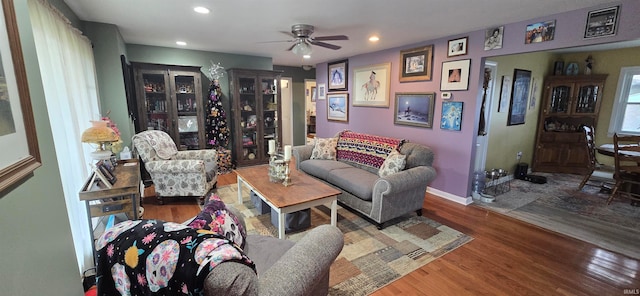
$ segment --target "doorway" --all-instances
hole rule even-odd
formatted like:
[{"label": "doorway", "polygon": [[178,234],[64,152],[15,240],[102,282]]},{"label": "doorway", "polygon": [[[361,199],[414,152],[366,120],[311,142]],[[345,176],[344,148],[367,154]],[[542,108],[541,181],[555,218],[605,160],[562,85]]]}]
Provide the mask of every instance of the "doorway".
[{"label": "doorway", "polygon": [[[488,147],[488,140],[490,131],[491,113],[494,94],[495,78],[497,71],[497,63],[492,61],[485,61],[485,71],[488,70],[490,74],[490,79],[487,85],[486,94],[486,98],[483,99],[485,105],[483,109],[480,109],[484,111],[485,125],[484,129],[485,133],[476,137],[476,149],[474,171],[483,171],[485,170]],[[483,98],[485,91],[482,87],[480,90],[480,97]]]}]

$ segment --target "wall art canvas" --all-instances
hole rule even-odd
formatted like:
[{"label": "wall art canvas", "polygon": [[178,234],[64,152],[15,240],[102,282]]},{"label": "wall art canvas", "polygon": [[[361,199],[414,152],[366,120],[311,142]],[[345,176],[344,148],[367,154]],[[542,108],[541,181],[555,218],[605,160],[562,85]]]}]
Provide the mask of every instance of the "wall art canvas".
[{"label": "wall art canvas", "polygon": [[443,102],[442,107],[442,113],[441,126],[440,124],[441,129],[445,130],[460,131],[461,127],[463,107],[463,102]]},{"label": "wall art canvas", "polygon": [[323,84],[317,84],[317,89],[316,89],[318,97],[318,100],[324,100],[326,97],[326,84],[322,83]]},{"label": "wall art canvas", "polygon": [[342,90],[346,90],[348,83],[348,60],[342,60],[344,61],[333,62],[328,64],[328,71],[329,91]]},{"label": "wall art canvas", "polygon": [[341,93],[331,93],[327,95],[327,119],[334,121],[339,121],[348,122],[348,117],[349,105],[348,98],[349,94],[345,92]]},{"label": "wall art canvas", "polygon": [[554,39],[556,20],[551,21],[539,22],[527,25],[526,30],[525,44],[537,43],[542,42],[550,41]]},{"label": "wall art canvas", "polygon": [[395,111],[394,124],[401,125],[406,125],[430,128],[432,127],[435,102],[435,93],[396,93],[395,98]]},{"label": "wall art canvas", "polygon": [[527,109],[527,102],[531,81],[531,71],[519,69],[514,70],[511,100],[508,117],[507,126],[523,124],[525,123],[525,117]]},{"label": "wall art canvas", "polygon": [[468,88],[470,66],[471,60],[467,58],[466,60],[462,60],[446,62],[442,62],[441,85],[440,89],[443,91],[450,90],[467,90]]},{"label": "wall art canvas", "polygon": [[399,81],[403,82],[420,81],[431,80],[433,55],[433,45],[421,47],[400,51],[400,62],[401,68]]},{"label": "wall art canvas", "polygon": [[498,112],[507,112],[509,107],[510,100],[511,94],[511,84],[512,84],[510,76],[502,76],[502,81],[500,97],[499,101]]},{"label": "wall art canvas", "polygon": [[485,37],[484,50],[489,50],[498,49],[502,48],[504,26],[498,26],[500,27],[490,28],[485,31]]},{"label": "wall art canvas", "polygon": [[353,106],[382,107],[389,107],[390,72],[391,68],[390,62],[358,68],[354,70],[353,101]]},{"label": "wall art canvas", "polygon": [[618,16],[619,6],[616,6],[598,10],[589,11],[584,36],[584,38],[595,38],[599,37],[612,36],[616,34]]}]

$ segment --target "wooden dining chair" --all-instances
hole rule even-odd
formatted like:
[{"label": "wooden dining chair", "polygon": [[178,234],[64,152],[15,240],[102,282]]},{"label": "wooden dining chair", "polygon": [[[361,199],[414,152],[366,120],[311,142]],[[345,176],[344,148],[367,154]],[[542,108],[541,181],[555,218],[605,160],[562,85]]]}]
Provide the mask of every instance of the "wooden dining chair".
[{"label": "wooden dining chair", "polygon": [[616,181],[611,196],[607,199],[607,204],[610,204],[616,194],[630,199],[634,202],[640,201],[640,136],[623,136],[616,133],[614,136],[614,151],[615,169],[614,178]]},{"label": "wooden dining chair", "polygon": [[584,125],[582,128],[584,133],[588,158],[589,162],[588,166],[589,170],[588,174],[583,179],[579,186],[579,191],[585,186],[593,186],[603,188],[610,189],[615,185],[614,174],[614,167],[609,165],[602,164],[597,160],[596,155],[595,134],[595,130],[593,126]]}]

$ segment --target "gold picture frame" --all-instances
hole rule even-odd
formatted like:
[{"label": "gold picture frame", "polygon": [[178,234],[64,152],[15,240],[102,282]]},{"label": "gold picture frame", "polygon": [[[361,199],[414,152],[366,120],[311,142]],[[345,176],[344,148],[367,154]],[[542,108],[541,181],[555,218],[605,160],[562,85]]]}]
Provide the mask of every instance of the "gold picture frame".
[{"label": "gold picture frame", "polygon": [[0,146],[7,147],[0,157],[0,191],[4,191],[14,184],[31,174],[36,169],[41,166],[41,162],[32,107],[29,92],[26,72],[14,7],[12,0],[2,0],[3,19],[5,34],[0,35],[0,52],[4,54],[11,53],[11,58],[7,59],[10,63],[3,63],[0,69],[0,77],[3,81],[0,85],[0,90],[3,94],[1,112],[5,113],[3,118],[8,120],[0,124],[0,129],[4,124],[4,131],[0,137]]},{"label": "gold picture frame", "polygon": [[433,53],[433,45],[424,46],[400,51],[400,61],[399,65],[401,65],[399,81],[402,82],[425,81],[431,80],[432,73]]}]

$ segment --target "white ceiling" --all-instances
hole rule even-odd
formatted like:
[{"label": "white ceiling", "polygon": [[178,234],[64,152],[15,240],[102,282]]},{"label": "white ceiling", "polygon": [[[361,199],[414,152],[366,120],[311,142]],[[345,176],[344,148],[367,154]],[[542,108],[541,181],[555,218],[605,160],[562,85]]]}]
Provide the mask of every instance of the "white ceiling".
[{"label": "white ceiling", "polygon": [[[279,0],[112,0],[105,1],[86,0],[64,0],[81,20],[113,24],[117,26],[126,43],[181,48],[206,51],[272,57],[274,65],[296,66],[310,65],[459,34],[593,6],[605,3],[620,2],[616,0],[381,0],[356,1],[352,0],[325,0],[321,1]],[[292,25],[301,23],[316,26],[313,36],[348,35],[349,41],[329,41],[343,47],[337,51],[315,46],[310,60],[305,60],[286,50],[292,45],[286,42],[263,43],[269,41],[290,40],[282,31],[289,32]],[[212,11],[207,15],[196,14],[192,9],[197,6],[205,6]],[[367,38],[373,34],[380,36],[381,40],[373,45]],[[184,48],[175,44],[177,40],[187,41],[188,45]]]}]

